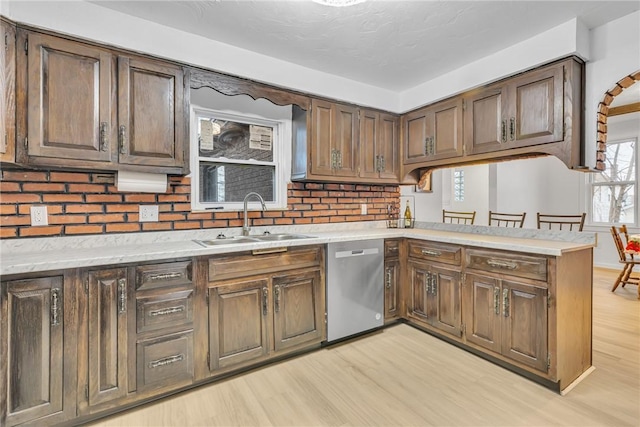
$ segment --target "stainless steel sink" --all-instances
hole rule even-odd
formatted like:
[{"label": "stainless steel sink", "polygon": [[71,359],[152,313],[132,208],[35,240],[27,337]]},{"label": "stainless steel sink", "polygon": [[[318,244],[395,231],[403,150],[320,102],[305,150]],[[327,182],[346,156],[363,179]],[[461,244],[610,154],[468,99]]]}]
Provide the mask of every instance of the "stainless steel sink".
[{"label": "stainless steel sink", "polygon": [[248,243],[255,243],[258,241],[252,238],[246,237],[231,237],[229,238],[218,239],[204,240],[193,240],[197,243],[205,247],[212,246],[228,245]]},{"label": "stainless steel sink", "polygon": [[296,234],[288,234],[284,233],[282,234],[268,234],[252,236],[251,237],[259,241],[279,241],[290,240],[307,239],[315,237],[311,236]]},{"label": "stainless steel sink", "polygon": [[240,244],[264,242],[306,239],[313,238],[314,236],[295,234],[281,233],[283,234],[270,234],[247,236],[241,236],[221,238],[206,240],[193,240],[197,243],[205,247]]}]

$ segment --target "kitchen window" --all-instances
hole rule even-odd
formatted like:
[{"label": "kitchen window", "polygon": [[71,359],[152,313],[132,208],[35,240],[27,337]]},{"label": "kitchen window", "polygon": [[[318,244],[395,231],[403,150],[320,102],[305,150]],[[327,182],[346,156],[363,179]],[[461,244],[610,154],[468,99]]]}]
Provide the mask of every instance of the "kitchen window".
[{"label": "kitchen window", "polygon": [[250,192],[255,192],[261,195],[268,208],[281,208],[286,206],[286,179],[284,167],[285,138],[287,123],[253,116],[245,116],[201,108],[193,108],[192,120],[191,193],[193,210],[217,209],[242,210],[244,197]]},{"label": "kitchen window", "polygon": [[638,216],[636,200],[636,194],[638,178],[637,171],[637,138],[626,138],[620,140],[607,142],[606,153],[606,171],[591,175],[591,202],[592,223],[597,224],[623,224],[636,225]]}]

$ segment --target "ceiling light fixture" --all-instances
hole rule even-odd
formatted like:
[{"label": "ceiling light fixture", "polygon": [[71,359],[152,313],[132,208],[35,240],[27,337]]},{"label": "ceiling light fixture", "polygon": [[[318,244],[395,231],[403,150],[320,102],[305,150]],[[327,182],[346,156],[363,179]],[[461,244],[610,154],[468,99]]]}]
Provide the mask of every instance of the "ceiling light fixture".
[{"label": "ceiling light fixture", "polygon": [[314,2],[322,5],[336,7],[341,7],[352,6],[361,3],[365,2],[367,0],[311,0]]}]

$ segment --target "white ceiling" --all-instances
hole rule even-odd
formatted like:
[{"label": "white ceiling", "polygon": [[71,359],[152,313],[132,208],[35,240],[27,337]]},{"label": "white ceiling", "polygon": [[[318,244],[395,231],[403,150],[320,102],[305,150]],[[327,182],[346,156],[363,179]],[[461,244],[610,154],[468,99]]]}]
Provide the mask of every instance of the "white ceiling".
[{"label": "white ceiling", "polygon": [[319,5],[309,0],[283,1],[165,1],[90,1],[114,10],[306,67],[393,91],[404,91],[568,21],[577,17],[590,29],[640,9],[640,1],[489,1],[375,0],[345,8],[336,8]]}]

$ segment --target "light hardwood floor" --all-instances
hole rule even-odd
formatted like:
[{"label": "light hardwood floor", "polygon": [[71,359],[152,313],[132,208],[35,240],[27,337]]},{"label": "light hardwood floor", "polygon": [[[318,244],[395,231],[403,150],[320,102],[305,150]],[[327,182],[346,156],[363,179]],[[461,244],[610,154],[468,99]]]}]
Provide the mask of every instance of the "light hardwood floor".
[{"label": "light hardwood floor", "polygon": [[398,325],[347,343],[326,348],[197,389],[96,422],[92,427],[176,426],[498,426],[640,426],[640,303],[637,299],[636,287],[631,285],[611,293],[610,289],[617,271],[594,269],[594,286],[593,364],[597,369],[565,396],[561,396],[531,381],[406,325]]}]

